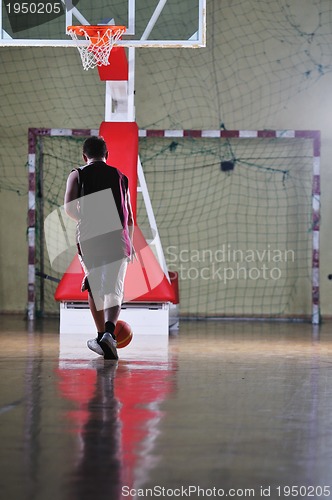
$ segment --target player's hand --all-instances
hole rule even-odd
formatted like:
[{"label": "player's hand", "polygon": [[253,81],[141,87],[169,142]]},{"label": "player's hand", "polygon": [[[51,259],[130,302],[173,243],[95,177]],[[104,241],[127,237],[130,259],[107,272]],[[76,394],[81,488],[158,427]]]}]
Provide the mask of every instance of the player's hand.
[{"label": "player's hand", "polygon": [[131,264],[134,260],[134,259],[138,261],[137,255],[135,249],[133,245],[132,244],[131,253],[130,260]]}]

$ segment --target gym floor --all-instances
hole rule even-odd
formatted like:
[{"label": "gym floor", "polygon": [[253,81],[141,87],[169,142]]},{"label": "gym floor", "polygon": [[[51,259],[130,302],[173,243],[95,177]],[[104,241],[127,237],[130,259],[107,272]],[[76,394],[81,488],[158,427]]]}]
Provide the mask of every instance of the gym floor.
[{"label": "gym floor", "polygon": [[327,322],[316,329],[307,323],[227,322],[181,322],[179,331],[165,340],[142,336],[125,349],[119,350],[119,362],[106,361],[85,348],[86,336],[59,335],[57,320],[46,320],[31,326],[19,317],[1,316],[0,338],[1,384],[0,400],[1,476],[1,497],[5,500],[66,500],[176,497],[185,498],[217,497],[286,498],[296,496],[308,498],[332,498],[332,324]]}]

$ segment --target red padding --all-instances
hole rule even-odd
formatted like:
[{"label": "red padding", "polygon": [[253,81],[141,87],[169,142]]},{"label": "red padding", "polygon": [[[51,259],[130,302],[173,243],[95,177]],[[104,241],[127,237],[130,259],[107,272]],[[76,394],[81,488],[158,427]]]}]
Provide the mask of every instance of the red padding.
[{"label": "red padding", "polygon": [[[137,253],[138,261],[134,260],[128,267],[125,283],[125,292],[124,301],[163,302],[177,303],[178,299],[177,284],[170,284],[160,266],[139,228],[136,225],[134,233],[134,245]],[[121,170],[129,179],[129,186],[134,217],[136,221],[137,191],[137,170],[138,148],[138,128],[135,122],[103,122],[100,127],[100,134],[107,143],[109,154],[107,163]],[[59,301],[87,301],[88,297],[87,292],[81,293],[81,283],[84,276],[78,257],[75,257],[59,284],[55,293],[55,299]]]},{"label": "red padding", "polygon": [[179,304],[180,302],[179,294],[179,290],[178,273],[176,272],[171,271],[170,273],[169,271],[169,278],[170,276],[171,283],[175,296],[174,304]]},{"label": "red padding", "polygon": [[138,125],[134,122],[102,122],[99,132],[106,142],[109,154],[107,162],[108,164],[117,168],[129,178],[129,187],[134,217],[136,222],[137,192],[137,172],[138,150]]},{"label": "red padding", "polygon": [[109,59],[109,66],[98,66],[99,77],[101,81],[124,81],[128,80],[128,63],[127,58],[124,47],[114,47],[111,51]]},{"label": "red padding", "polygon": [[[136,225],[134,233],[134,245],[136,250],[137,258],[134,262],[129,264],[125,281],[125,285],[124,302],[168,302],[177,303],[178,300],[175,287],[170,284],[163,272],[151,249],[148,245],[140,229]],[[55,299],[58,301],[87,301],[88,297],[87,292],[80,292],[82,281],[84,274],[77,256],[76,256],[61,280],[55,292]]]},{"label": "red padding", "polygon": [[88,301],[88,292],[81,292],[81,287],[82,281],[84,277],[84,273],[80,263],[77,254],[63,276],[56,289],[54,296],[57,301]]}]

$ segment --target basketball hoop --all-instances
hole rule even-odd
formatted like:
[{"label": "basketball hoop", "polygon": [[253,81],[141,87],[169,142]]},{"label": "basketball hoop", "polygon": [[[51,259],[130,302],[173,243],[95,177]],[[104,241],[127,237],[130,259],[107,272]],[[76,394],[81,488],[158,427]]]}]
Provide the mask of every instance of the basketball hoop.
[{"label": "basketball hoop", "polygon": [[[97,66],[108,65],[109,63],[109,55],[114,45],[121,37],[126,30],[126,26],[102,25],[82,25],[78,26],[69,26],[67,29],[67,34],[71,36],[79,51],[84,69],[86,70],[94,68]],[[80,36],[85,38],[89,42],[88,45],[81,43]]]}]

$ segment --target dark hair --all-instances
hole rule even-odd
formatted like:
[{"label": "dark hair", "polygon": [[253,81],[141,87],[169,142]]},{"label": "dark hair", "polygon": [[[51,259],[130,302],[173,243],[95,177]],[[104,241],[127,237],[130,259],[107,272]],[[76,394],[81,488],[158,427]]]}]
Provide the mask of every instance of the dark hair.
[{"label": "dark hair", "polygon": [[83,145],[83,154],[84,154],[90,159],[100,159],[105,157],[107,153],[107,146],[103,138],[101,137],[93,136],[86,139]]}]

